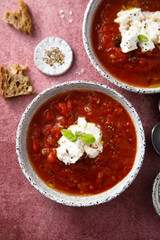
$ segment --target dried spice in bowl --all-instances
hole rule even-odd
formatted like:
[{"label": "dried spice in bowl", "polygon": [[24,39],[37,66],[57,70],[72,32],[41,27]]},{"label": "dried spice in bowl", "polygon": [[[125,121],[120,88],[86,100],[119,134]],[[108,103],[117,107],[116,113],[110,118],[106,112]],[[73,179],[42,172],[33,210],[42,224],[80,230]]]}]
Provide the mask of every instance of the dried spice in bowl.
[{"label": "dried spice in bowl", "polygon": [[62,65],[64,62],[65,56],[63,52],[58,48],[60,47],[51,47],[51,50],[45,50],[45,57],[43,57],[43,59],[45,62],[45,63],[50,65],[51,66],[55,67],[54,64],[57,63],[60,65]]}]

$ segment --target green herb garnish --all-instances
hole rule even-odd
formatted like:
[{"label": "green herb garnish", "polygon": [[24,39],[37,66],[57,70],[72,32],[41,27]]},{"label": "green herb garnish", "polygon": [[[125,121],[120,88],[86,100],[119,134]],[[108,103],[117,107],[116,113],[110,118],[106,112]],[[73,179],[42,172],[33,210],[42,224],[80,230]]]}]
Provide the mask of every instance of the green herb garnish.
[{"label": "green herb garnish", "polygon": [[81,134],[80,137],[77,131],[75,132],[75,136],[70,130],[66,129],[62,129],[61,131],[62,135],[68,139],[72,142],[76,142],[79,136],[83,142],[89,144],[91,144],[95,142],[95,137],[91,134]]},{"label": "green herb garnish", "polygon": [[91,134],[84,134],[80,136],[81,139],[84,143],[91,144],[95,142],[95,137]]},{"label": "green herb garnish", "polygon": [[62,129],[61,132],[63,136],[70,140],[74,138],[75,135],[69,130],[67,129]]},{"label": "green herb garnish", "polygon": [[61,132],[63,136],[70,140],[72,141],[70,142],[74,142],[77,141],[78,137],[78,133],[76,130],[75,135],[69,130],[67,129],[62,129]]},{"label": "green herb garnish", "polygon": [[139,34],[138,36],[138,40],[141,42],[148,42],[149,41],[147,37],[145,35]]},{"label": "green herb garnish", "polygon": [[79,136],[78,132],[76,131],[74,136],[71,140],[71,142],[76,142]]},{"label": "green herb garnish", "polygon": [[74,135],[70,130],[66,129],[62,129],[61,132],[63,136],[70,140],[71,139],[75,136]]}]

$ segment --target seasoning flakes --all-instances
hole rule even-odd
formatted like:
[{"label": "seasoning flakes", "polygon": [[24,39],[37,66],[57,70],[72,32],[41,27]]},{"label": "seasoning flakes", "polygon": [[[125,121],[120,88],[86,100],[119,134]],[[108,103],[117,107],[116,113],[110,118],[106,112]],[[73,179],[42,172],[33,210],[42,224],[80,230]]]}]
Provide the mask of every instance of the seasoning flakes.
[{"label": "seasoning flakes", "polygon": [[55,65],[53,64],[57,63],[61,65],[64,63],[65,56],[59,48],[57,46],[56,48],[52,47],[51,50],[45,50],[45,57],[43,57],[43,59],[45,63],[50,65],[51,66],[55,67]]}]

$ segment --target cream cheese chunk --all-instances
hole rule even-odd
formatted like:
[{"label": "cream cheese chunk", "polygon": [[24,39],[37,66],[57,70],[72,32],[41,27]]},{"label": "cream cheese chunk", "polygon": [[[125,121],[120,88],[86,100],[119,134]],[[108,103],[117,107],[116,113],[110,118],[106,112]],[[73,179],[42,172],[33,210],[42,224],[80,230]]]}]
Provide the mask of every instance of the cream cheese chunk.
[{"label": "cream cheese chunk", "polygon": [[84,117],[79,117],[77,121],[77,124],[72,125],[67,129],[71,131],[74,135],[76,131],[80,134],[92,134],[95,138],[95,142],[91,144],[87,144],[83,142],[79,137],[76,142],[71,142],[70,140],[63,136],[60,138],[58,142],[59,146],[57,149],[57,155],[58,159],[62,161],[66,164],[73,164],[77,161],[85,154],[90,158],[94,158],[98,156],[98,154],[102,152],[103,150],[102,133],[99,127],[92,123],[87,122]]},{"label": "cream cheese chunk", "polygon": [[[143,53],[144,52],[155,49],[155,45],[156,45],[160,43],[160,11],[154,12],[141,12],[141,8],[134,8],[132,9],[118,12],[117,17],[114,21],[120,24],[119,29],[121,33],[122,40],[120,46],[122,50],[123,54],[134,50],[138,48],[138,45],[141,49]],[[143,42],[138,39],[138,38],[139,35],[143,35],[147,37],[149,41]]]}]

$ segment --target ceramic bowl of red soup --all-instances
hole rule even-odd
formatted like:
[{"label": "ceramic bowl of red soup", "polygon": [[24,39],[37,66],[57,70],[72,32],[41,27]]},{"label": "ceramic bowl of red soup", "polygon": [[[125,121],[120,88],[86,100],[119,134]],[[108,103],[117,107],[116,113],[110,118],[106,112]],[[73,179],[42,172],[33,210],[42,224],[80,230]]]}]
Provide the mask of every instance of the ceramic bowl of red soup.
[{"label": "ceramic bowl of red soup", "polygon": [[160,1],[147,0],[149,1],[139,0],[90,0],[85,12],[83,24],[83,39],[85,48],[89,58],[94,67],[95,67],[102,76],[112,83],[127,90],[140,93],[155,93],[160,92]]},{"label": "ceramic bowl of red soup", "polygon": [[18,127],[16,142],[16,150],[20,166],[24,174],[31,184],[41,193],[50,199],[65,205],[76,206],[88,206],[106,202],[114,198],[124,191],[132,182],[135,178],[142,164],[145,150],[145,140],[143,128],[139,117],[132,105],[121,95],[107,86],[92,82],[78,81],[60,84],[52,87],[39,94],[29,105],[23,114]]}]

